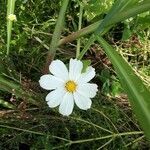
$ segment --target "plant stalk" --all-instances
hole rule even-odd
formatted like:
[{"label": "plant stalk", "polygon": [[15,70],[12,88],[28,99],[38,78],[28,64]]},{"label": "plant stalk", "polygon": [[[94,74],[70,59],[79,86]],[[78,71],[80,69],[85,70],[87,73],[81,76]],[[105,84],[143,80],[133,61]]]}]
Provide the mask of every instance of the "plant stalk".
[{"label": "plant stalk", "polygon": [[[82,24],[83,8],[83,7],[84,6],[80,5],[79,18],[79,23],[78,30],[81,30]],[[77,59],[80,53],[80,52],[81,38],[80,40],[80,37],[77,41],[77,48],[76,53],[76,57]]]},{"label": "plant stalk", "polygon": [[58,48],[58,43],[60,39],[61,34],[63,27],[65,15],[69,1],[70,0],[63,0],[61,9],[60,10],[59,14],[55,28],[52,38],[48,54],[46,59],[46,63],[44,68],[43,73],[46,74],[49,72],[49,66],[51,62],[54,58],[56,52],[57,46]]}]

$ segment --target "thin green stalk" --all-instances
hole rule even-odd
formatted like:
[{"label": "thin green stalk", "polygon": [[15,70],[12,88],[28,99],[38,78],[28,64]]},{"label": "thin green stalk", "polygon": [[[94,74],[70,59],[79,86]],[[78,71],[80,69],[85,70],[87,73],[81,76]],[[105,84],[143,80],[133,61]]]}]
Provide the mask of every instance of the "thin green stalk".
[{"label": "thin green stalk", "polygon": [[[83,7],[84,6],[80,5],[79,18],[79,23],[78,30],[81,30],[82,24],[83,8]],[[80,53],[80,47],[81,41],[80,37],[77,41],[77,48],[76,53],[76,57],[77,59]]]},{"label": "thin green stalk", "polygon": [[91,122],[89,122],[85,120],[79,118],[71,117],[70,118],[78,121],[83,122],[87,124],[91,125],[104,131],[111,133],[113,133],[113,132],[98,125]]},{"label": "thin green stalk", "polygon": [[[62,147],[74,144],[78,144],[88,142],[101,140],[111,138],[115,139],[113,138],[123,136],[136,135],[143,134],[143,132],[141,131],[135,131],[131,132],[126,132],[120,133],[114,134],[116,133],[105,136],[94,138],[89,139],[81,140],[72,141],[61,137],[50,135],[50,137],[58,139],[64,141],[69,142],[63,145],[58,147],[54,147],[53,149],[57,149]],[[39,132],[26,129],[19,128],[15,127],[7,126],[9,125],[4,125],[0,124],[1,129],[2,128],[6,128],[20,131],[28,133],[33,134],[44,136],[47,134],[45,133],[43,133]]]},{"label": "thin green stalk", "polygon": [[[39,132],[26,129],[24,129],[16,127],[12,127],[7,125],[4,125],[0,124],[0,127],[5,128],[16,130],[28,133],[38,135],[44,136],[47,134],[45,133]],[[61,137],[55,136],[50,136],[50,137],[58,139],[64,141],[69,142],[67,141],[71,141],[69,140]]]},{"label": "thin green stalk", "polygon": [[91,108],[93,111],[97,112],[110,122],[110,123],[116,131],[116,132],[120,133],[119,132],[117,128],[111,120],[111,119],[106,116],[103,112],[98,110],[99,109]]},{"label": "thin green stalk", "polygon": [[84,45],[84,49],[83,49],[78,57],[79,60],[81,60],[86,52],[87,52],[91,45],[93,44],[95,40],[95,36],[93,35],[92,35],[85,46]]},{"label": "thin green stalk", "polygon": [[[7,55],[9,55],[10,47],[11,36],[12,30],[12,24],[13,22],[7,18],[7,51]],[[7,17],[11,14],[14,14],[15,5],[15,1],[17,0],[8,0],[7,5]]]},{"label": "thin green stalk", "polygon": [[65,14],[66,12],[69,1],[70,0],[63,0],[62,6],[59,13],[59,17],[58,17],[54,32],[52,38],[52,40],[50,46],[50,51],[51,55],[55,55],[56,50],[58,43],[58,42],[60,38],[63,27]]},{"label": "thin green stalk", "polygon": [[98,150],[99,150],[110,144],[114,139],[115,138],[112,138],[109,140],[97,149]]},{"label": "thin green stalk", "polygon": [[18,127],[13,127],[5,125],[0,124],[0,127],[5,128],[16,130],[25,132],[38,135],[46,135],[43,133],[38,132],[25,129],[17,128]]},{"label": "thin green stalk", "polygon": [[71,141],[67,143],[57,147],[52,148],[55,149],[57,149],[68,146],[73,144],[77,144],[89,142],[102,140],[105,139],[109,139],[110,138],[115,139],[117,137],[123,136],[136,135],[143,134],[143,132],[141,131],[135,131],[131,132],[127,132],[121,133],[114,134],[116,133],[105,136],[94,138],[82,140]]},{"label": "thin green stalk", "polygon": [[55,28],[52,38],[49,50],[47,57],[46,62],[44,69],[44,73],[48,73],[49,71],[49,65],[53,59],[55,55],[57,47],[58,47],[58,43],[60,39],[62,30],[63,28],[64,21],[65,15],[69,1],[70,0],[63,0],[61,9],[60,10],[59,14]]},{"label": "thin green stalk", "polygon": [[134,144],[135,143],[136,143],[142,140],[145,136],[143,135],[137,138],[131,142],[125,145],[125,147],[127,147]]},{"label": "thin green stalk", "polygon": [[72,141],[72,144],[81,143],[93,141],[105,139],[110,138],[114,138],[119,136],[123,136],[134,135],[143,134],[143,132],[141,131],[134,131],[132,132],[128,132],[120,133],[114,134],[116,133],[113,134],[101,137],[91,139],[87,139],[83,140]]}]

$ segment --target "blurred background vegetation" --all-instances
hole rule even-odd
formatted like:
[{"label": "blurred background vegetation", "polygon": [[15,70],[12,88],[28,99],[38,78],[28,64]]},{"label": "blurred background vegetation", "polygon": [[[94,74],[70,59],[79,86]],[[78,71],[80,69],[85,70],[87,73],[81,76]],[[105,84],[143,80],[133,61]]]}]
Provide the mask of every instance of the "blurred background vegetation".
[{"label": "blurred background vegetation", "polygon": [[[93,149],[117,149],[121,150],[126,149],[150,149],[150,144],[143,134],[135,117],[132,111],[126,95],[109,60],[101,47],[95,42],[83,58],[91,60],[92,64],[96,69],[96,78],[92,81],[99,85],[99,91],[97,95],[93,100],[92,110],[82,111],[76,108],[70,118],[61,116],[56,109],[49,109],[45,102],[44,97],[47,93],[38,86],[38,81],[42,73],[43,66],[45,62],[47,53],[58,15],[59,10],[62,4],[60,0],[16,0],[15,13],[17,17],[17,21],[13,25],[10,56],[6,58],[7,30],[6,24],[7,0],[0,1],[0,2],[0,8],[1,12],[0,19],[0,72],[1,80],[5,79],[5,85],[9,84],[13,87],[17,86],[11,82],[21,83],[24,90],[25,95],[29,92],[35,92],[39,94],[38,100],[41,106],[37,106],[32,103],[28,104],[26,98],[21,98],[10,89],[2,85],[0,91],[0,149],[3,150],[14,150],[19,148],[32,149],[34,150],[39,149]],[[150,89],[150,31],[149,27],[150,23],[150,11],[148,11],[119,23],[108,32],[105,37],[113,47],[117,49],[124,58],[126,58],[135,71],[142,79],[147,87]],[[66,36],[78,30],[79,14],[80,4],[83,8],[82,29],[94,22],[104,18],[113,4],[114,0],[87,0],[80,1],[72,0],[69,4],[66,14],[64,29],[63,28],[62,37]],[[75,56],[77,45],[77,41],[60,46],[55,57],[60,59],[67,63],[69,59]],[[85,46],[90,35],[81,38],[81,49]]]}]

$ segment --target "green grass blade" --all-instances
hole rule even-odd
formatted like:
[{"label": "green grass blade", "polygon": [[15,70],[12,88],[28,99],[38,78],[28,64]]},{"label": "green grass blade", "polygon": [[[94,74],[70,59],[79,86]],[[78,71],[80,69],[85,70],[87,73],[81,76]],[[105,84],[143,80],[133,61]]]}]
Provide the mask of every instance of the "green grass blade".
[{"label": "green grass blade", "polygon": [[[35,93],[30,91],[22,86],[22,85],[15,82],[5,77],[2,76],[4,75],[0,75],[0,90],[3,91],[4,91],[15,94],[15,96],[23,99],[27,101],[27,103],[29,103],[39,106],[41,105],[39,100],[38,96],[35,95]],[[38,95],[37,92],[36,94]]]},{"label": "green grass blade", "polygon": [[96,36],[92,35],[85,46],[84,49],[83,49],[78,57],[79,60],[81,60],[86,52],[87,52],[90,47],[94,42],[95,41],[95,37]]},{"label": "green grass blade", "polygon": [[0,105],[1,105],[6,108],[15,109],[15,106],[8,102],[0,98]]},{"label": "green grass blade", "polygon": [[[78,30],[81,30],[82,24],[83,11],[83,7],[84,6],[80,5],[79,17]],[[80,53],[80,51],[81,39],[78,39],[77,42],[76,57],[77,59]]]},{"label": "green grass blade", "polygon": [[142,81],[135,73],[132,69],[130,65],[119,55],[117,51],[116,51],[102,38],[98,36],[97,35],[97,39],[101,45],[104,49],[106,53],[110,59],[116,71],[121,83],[128,95],[130,102],[135,113],[144,131],[146,136],[150,139],[150,92],[145,86]]},{"label": "green grass blade", "polygon": [[[10,45],[11,38],[12,28],[12,21],[7,19],[7,55],[9,55]],[[15,5],[15,1],[17,0],[8,0],[7,5],[7,18],[10,14],[14,14]]]},{"label": "green grass blade", "polygon": [[69,1],[70,0],[63,0],[61,9],[60,10],[59,14],[55,28],[52,38],[50,46],[49,54],[48,52],[46,63],[44,69],[45,70],[42,72],[47,73],[49,72],[49,69],[48,68],[50,63],[54,57],[56,52],[56,48],[57,50],[59,39],[60,41],[61,34],[63,27],[65,15]]},{"label": "green grass blade", "polygon": [[55,53],[56,51],[57,45],[58,47],[58,42],[60,38],[63,27],[65,15],[69,1],[70,0],[63,0],[61,9],[60,10],[59,15],[55,28],[52,38],[51,44],[50,45],[50,49],[51,53]]}]

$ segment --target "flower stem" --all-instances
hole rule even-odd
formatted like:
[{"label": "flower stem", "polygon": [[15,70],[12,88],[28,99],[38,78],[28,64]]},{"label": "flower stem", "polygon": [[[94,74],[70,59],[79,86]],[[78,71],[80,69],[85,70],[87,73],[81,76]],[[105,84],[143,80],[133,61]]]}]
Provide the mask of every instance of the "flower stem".
[{"label": "flower stem", "polygon": [[[78,30],[81,30],[82,24],[83,8],[83,7],[84,6],[80,5],[79,18],[79,23]],[[80,53],[80,51],[81,39],[78,39],[77,42],[77,48],[76,53],[76,57],[77,59]]]},{"label": "flower stem", "polygon": [[53,59],[55,55],[57,47],[58,47],[58,43],[60,39],[61,33],[63,28],[64,20],[65,15],[69,1],[70,0],[63,0],[61,9],[60,10],[59,14],[55,28],[52,38],[49,50],[47,57],[45,66],[43,72],[44,73],[48,73],[49,71],[49,65]]},{"label": "flower stem", "polygon": [[[6,54],[9,55],[10,48],[11,36],[12,30],[12,26],[13,22],[7,18],[7,51]],[[8,0],[7,5],[7,17],[11,14],[14,14],[15,4],[15,0]]]}]

